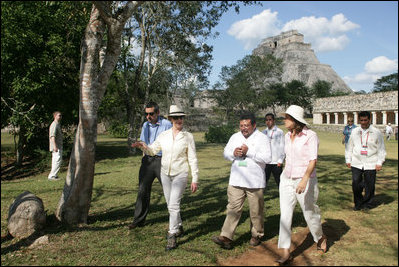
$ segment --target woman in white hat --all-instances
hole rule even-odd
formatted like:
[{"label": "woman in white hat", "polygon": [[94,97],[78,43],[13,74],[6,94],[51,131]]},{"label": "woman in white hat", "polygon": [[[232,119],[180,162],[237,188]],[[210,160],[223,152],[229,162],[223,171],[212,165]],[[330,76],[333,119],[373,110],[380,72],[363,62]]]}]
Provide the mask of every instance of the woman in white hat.
[{"label": "woman in white hat", "polygon": [[290,253],[291,239],[291,230],[293,213],[297,202],[299,202],[306,221],[314,240],[317,244],[317,249],[325,253],[327,249],[327,240],[322,230],[320,211],[316,203],[319,191],[317,186],[316,167],[319,140],[315,132],[309,129],[304,118],[304,109],[296,105],[291,105],[284,114],[285,118],[284,123],[288,131],[285,136],[285,146],[286,162],[285,167],[281,175],[279,190],[280,198],[280,225],[278,247],[284,250],[281,258],[276,261],[280,264],[284,265],[293,259]]},{"label": "woman in white hat", "polygon": [[192,193],[196,192],[198,187],[198,166],[194,139],[192,134],[182,129],[183,125],[185,114],[177,105],[171,105],[169,112],[168,119],[172,121],[172,128],[161,133],[153,143],[148,146],[143,142],[135,142],[131,147],[137,147],[143,150],[147,155],[155,155],[162,150],[161,171],[161,177],[162,185],[169,213],[169,229],[167,237],[167,241],[166,251],[177,248],[177,242],[176,238],[183,234],[182,220],[180,214],[180,202],[187,184],[189,168],[190,166],[192,178],[191,189]]}]

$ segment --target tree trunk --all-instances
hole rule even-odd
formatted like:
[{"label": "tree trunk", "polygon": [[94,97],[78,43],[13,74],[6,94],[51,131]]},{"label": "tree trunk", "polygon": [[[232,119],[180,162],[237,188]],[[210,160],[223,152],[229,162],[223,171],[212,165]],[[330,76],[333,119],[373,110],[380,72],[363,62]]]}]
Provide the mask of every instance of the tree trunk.
[{"label": "tree trunk", "polygon": [[[57,208],[56,215],[57,219],[68,224],[86,224],[90,206],[94,179],[95,153],[97,135],[97,116],[98,108],[104,95],[110,77],[114,69],[121,51],[121,36],[123,28],[128,18],[130,18],[140,3],[135,1],[129,1],[121,9],[117,11],[117,19],[113,18],[111,11],[111,2],[101,1],[103,2],[94,2],[89,23],[86,28],[84,39],[82,43],[82,51],[80,75],[80,90],[79,123],[75,138],[70,160],[64,189]],[[104,59],[100,66],[100,53],[105,30],[107,30],[107,47]]]},{"label": "tree trunk", "polygon": [[70,224],[87,223],[88,212],[90,207],[94,175],[95,151],[97,135],[97,110],[100,100],[98,96],[101,85],[97,80],[99,69],[99,54],[105,26],[104,22],[101,18],[97,9],[93,6],[89,23],[85,32],[85,38],[82,44],[82,48],[80,87],[79,124],[77,129],[70,159],[66,181],[62,195],[57,208],[56,216],[59,220]]}]

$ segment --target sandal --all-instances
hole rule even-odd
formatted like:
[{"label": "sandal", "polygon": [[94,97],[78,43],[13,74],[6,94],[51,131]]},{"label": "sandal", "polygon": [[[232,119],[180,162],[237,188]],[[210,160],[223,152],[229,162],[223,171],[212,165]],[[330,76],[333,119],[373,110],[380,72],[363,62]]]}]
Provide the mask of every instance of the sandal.
[{"label": "sandal", "polygon": [[323,235],[321,239],[318,241],[317,246],[317,251],[319,251],[323,253],[326,253],[327,251],[327,240],[326,236]]},{"label": "sandal", "polygon": [[291,254],[288,254],[290,255],[286,258],[281,257],[280,259],[276,260],[276,261],[280,267],[281,266],[288,264],[291,260],[292,262],[293,258]]}]

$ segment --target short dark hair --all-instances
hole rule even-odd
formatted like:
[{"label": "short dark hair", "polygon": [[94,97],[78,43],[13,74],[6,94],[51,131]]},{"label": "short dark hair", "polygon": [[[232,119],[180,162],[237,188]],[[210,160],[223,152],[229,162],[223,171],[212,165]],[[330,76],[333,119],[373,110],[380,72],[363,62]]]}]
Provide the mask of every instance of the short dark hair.
[{"label": "short dark hair", "polygon": [[266,116],[271,116],[274,121],[275,119],[275,115],[272,113],[268,113],[265,115],[265,119],[268,117]]},{"label": "short dark hair", "polygon": [[157,103],[151,101],[146,104],[146,108],[154,108],[154,112],[157,113],[159,112],[159,107]]},{"label": "short dark hair", "polygon": [[369,120],[371,117],[371,113],[368,111],[362,111],[359,113],[359,117],[367,117]]},{"label": "short dark hair", "polygon": [[251,121],[251,125],[257,124],[256,123],[256,119],[255,115],[251,112],[247,112],[240,115],[240,121],[242,120],[246,120],[250,119]]}]

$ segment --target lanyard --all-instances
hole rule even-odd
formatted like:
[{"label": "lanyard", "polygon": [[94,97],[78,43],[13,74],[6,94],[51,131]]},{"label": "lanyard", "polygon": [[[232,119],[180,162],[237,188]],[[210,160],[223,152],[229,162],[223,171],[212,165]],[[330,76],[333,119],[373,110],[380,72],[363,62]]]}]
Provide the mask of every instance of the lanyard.
[{"label": "lanyard", "polygon": [[362,138],[362,134],[363,135],[361,131],[360,130],[361,137],[360,135],[361,139],[361,143],[362,147],[368,147],[367,146],[368,138],[369,136],[369,132],[367,132],[366,142],[365,146],[363,146]]}]

